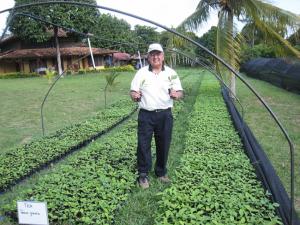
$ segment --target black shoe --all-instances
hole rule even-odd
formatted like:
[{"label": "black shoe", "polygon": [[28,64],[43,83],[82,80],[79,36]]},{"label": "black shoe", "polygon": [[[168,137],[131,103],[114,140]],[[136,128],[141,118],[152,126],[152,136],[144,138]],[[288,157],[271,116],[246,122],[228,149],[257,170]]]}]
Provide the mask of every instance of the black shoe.
[{"label": "black shoe", "polygon": [[158,177],[158,180],[163,183],[171,183],[171,182],[170,178],[166,175]]},{"label": "black shoe", "polygon": [[149,188],[150,184],[149,182],[149,178],[146,176],[142,176],[138,177],[138,181],[137,179],[139,185],[142,189],[146,189]]}]

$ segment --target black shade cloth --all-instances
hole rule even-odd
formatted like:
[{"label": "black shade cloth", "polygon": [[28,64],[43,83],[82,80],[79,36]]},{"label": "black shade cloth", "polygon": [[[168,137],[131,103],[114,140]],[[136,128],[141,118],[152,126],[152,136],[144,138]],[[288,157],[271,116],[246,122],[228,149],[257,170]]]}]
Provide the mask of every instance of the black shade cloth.
[{"label": "black shade cloth", "polygon": [[278,58],[257,58],[244,63],[241,67],[240,71],[245,73],[249,76],[258,79],[266,81],[272,84],[290,91],[293,91],[300,94],[300,59]]},{"label": "black shade cloth", "polygon": [[292,209],[294,213],[293,223],[291,223],[291,201],[280,179],[276,173],[271,163],[260,145],[257,141],[250,129],[244,121],[240,114],[233,103],[232,99],[229,96],[228,90],[223,88],[222,90],[222,94],[234,124],[241,138],[244,145],[244,149],[251,162],[255,169],[257,177],[262,183],[265,189],[269,191],[271,194],[272,201],[277,203],[281,206],[276,210],[285,225],[300,225],[300,222],[296,215],[295,209]]}]

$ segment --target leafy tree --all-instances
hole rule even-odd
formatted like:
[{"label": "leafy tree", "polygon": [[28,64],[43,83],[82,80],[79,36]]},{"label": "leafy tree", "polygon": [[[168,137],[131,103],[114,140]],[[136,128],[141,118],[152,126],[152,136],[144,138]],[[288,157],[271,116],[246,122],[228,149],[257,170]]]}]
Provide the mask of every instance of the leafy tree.
[{"label": "leafy tree", "polygon": [[[282,36],[287,33],[289,27],[298,27],[300,20],[299,16],[269,4],[262,0],[200,0],[200,1],[194,13],[187,18],[181,25],[192,30],[197,30],[201,24],[209,18],[211,10],[218,10],[218,24],[216,44],[216,54],[222,57],[231,65],[236,68],[238,67],[240,45],[243,41],[237,33],[234,24],[234,18],[241,21],[252,22],[258,30],[259,30],[263,33],[266,40],[274,41],[275,40],[280,43],[277,49],[282,52],[291,52],[295,55],[300,58],[300,53],[294,48]],[[235,95],[235,76],[231,72],[229,76],[230,82],[231,90]]]},{"label": "leafy tree", "polygon": [[147,52],[148,47],[150,43],[158,42],[159,40],[159,32],[156,31],[156,28],[155,28],[148,26],[135,25],[134,30],[134,34],[138,44],[138,48],[140,52],[144,53]]},{"label": "leafy tree", "polygon": [[247,45],[245,45],[242,47],[240,63],[242,64],[246,62],[255,58],[261,57],[268,58],[275,58],[276,56],[275,50],[274,47],[271,46],[266,44],[259,44],[252,47]]},{"label": "leafy tree", "polygon": [[129,23],[122,19],[118,19],[118,18],[109,14],[101,14],[97,20],[97,25],[93,28],[92,32],[95,38],[92,39],[92,44],[97,47],[104,48],[108,48],[126,52],[131,53],[135,52],[135,48],[136,46],[133,31],[131,31],[131,27]]},{"label": "leafy tree", "polygon": [[[63,26],[68,28],[72,28],[78,31],[86,33],[90,32],[90,28],[94,26],[96,22],[96,19],[99,15],[99,11],[95,8],[71,5],[69,4],[52,4],[50,5],[32,6],[24,8],[11,12],[13,14],[21,12],[45,19],[46,21]],[[13,20],[11,24],[9,30],[15,35],[24,40],[28,40],[39,43],[47,41],[54,37],[55,43],[57,49],[57,53],[58,71],[60,75],[62,73],[60,55],[58,38],[57,36],[59,27],[53,25],[48,23],[44,23],[40,21],[35,20],[31,18],[22,16],[16,16]],[[15,6],[34,2],[31,0],[15,0]],[[96,0],[75,0],[78,2],[82,2],[96,5]],[[44,2],[47,0],[40,0],[40,2]],[[50,34],[52,30],[53,34]],[[67,1],[72,1],[70,0],[64,0]]]},{"label": "leafy tree", "polygon": [[[217,31],[217,27],[213,26],[212,26],[210,30],[204,34],[199,38],[198,38],[197,42],[198,42],[210,50],[210,51],[215,52],[216,52],[216,47]],[[196,49],[196,54],[206,59],[208,59],[211,61],[213,61],[212,57],[201,49],[199,48]]]},{"label": "leafy tree", "polygon": [[[272,58],[280,56],[282,56],[282,51],[276,46],[280,46],[280,43],[276,40],[267,40],[264,33],[258,29],[256,27],[254,23],[247,23],[243,28],[241,32],[242,34],[245,38],[246,43],[242,45],[241,53],[240,60],[241,58],[240,64],[242,64],[252,59],[259,57]],[[297,32],[296,32],[287,39],[293,47],[297,49],[297,40],[300,44]],[[292,56],[294,55],[288,52],[284,55],[288,56]]]},{"label": "leafy tree", "polygon": [[[242,62],[239,64],[242,64],[251,55],[250,59],[256,55],[259,57],[267,57],[268,55],[272,57],[289,56],[293,57],[295,54],[291,51],[286,52],[282,47],[281,43],[277,39],[271,40],[267,38],[265,33],[258,29],[253,22],[248,22],[243,28],[241,32],[241,33],[245,39],[245,41],[248,46],[247,46],[243,44],[243,46],[241,54],[242,54],[240,58],[241,58]],[[293,47],[297,49],[297,46],[295,42],[296,39],[292,38],[288,38],[287,40]],[[286,36],[285,32],[280,32],[280,30],[277,32],[281,33],[281,36]],[[296,35],[295,37],[297,38],[297,32]],[[250,49],[253,48],[255,49]],[[242,55],[245,54],[247,55]]]},{"label": "leafy tree", "polygon": [[300,28],[291,35],[290,36],[288,39],[289,42],[294,46],[300,46]]},{"label": "leafy tree", "polygon": [[245,41],[249,46],[254,47],[254,45],[256,45],[265,42],[263,33],[259,30],[256,27],[254,23],[248,23],[242,28],[241,33],[242,34],[244,38],[245,36]]}]

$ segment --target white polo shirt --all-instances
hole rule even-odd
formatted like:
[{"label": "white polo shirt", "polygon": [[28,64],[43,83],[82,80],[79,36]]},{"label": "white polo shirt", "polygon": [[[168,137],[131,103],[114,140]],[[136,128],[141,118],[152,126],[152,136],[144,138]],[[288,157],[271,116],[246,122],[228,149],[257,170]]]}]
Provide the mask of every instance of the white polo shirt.
[{"label": "white polo shirt", "polygon": [[145,66],[138,71],[133,79],[131,83],[131,91],[141,91],[142,95],[141,101],[138,103],[140,108],[151,111],[157,109],[166,109],[173,106],[173,99],[171,99],[169,93],[169,89],[171,88],[177,91],[183,90],[181,84],[180,80],[176,72],[168,66],[164,66],[164,70],[157,74],[156,74],[149,70],[149,66]]}]

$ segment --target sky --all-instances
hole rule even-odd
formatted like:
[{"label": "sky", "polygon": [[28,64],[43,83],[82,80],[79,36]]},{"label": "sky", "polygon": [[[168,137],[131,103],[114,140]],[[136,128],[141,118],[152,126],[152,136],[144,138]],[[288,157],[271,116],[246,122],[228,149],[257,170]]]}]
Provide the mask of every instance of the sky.
[{"label": "sky", "polygon": [[[186,0],[182,1],[166,0],[97,0],[97,4],[103,6],[115,9],[136,15],[153,21],[163,25],[170,28],[178,26],[184,19],[190,15],[195,11],[196,7],[200,0]],[[276,6],[300,15],[300,0],[269,0],[268,2]],[[197,33],[200,37],[204,33],[210,29],[210,27],[217,24],[217,14],[213,14],[209,21],[201,26]],[[115,15],[120,18],[124,19],[132,25],[132,27],[137,24],[141,25],[154,26],[148,23],[116,13]],[[1,0],[0,11],[10,8],[14,6],[14,0]],[[6,18],[9,13],[2,13],[0,16],[0,30],[1,34],[5,27]],[[107,13],[110,11],[102,10],[103,13]],[[159,27],[158,31],[162,30]]]}]

